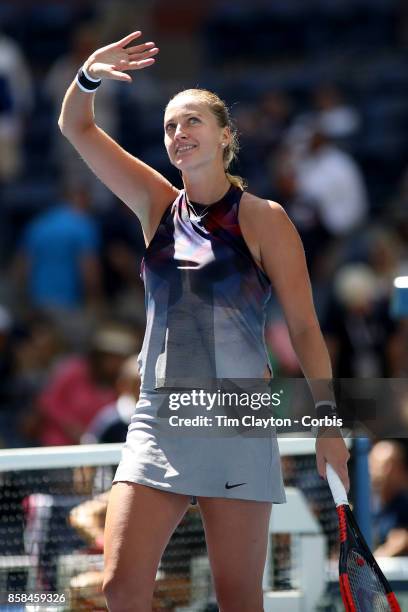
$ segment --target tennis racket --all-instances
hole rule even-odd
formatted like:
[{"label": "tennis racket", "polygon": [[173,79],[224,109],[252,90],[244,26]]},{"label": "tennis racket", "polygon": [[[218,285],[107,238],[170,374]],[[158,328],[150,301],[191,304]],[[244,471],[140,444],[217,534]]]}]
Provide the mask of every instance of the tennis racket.
[{"label": "tennis racket", "polygon": [[337,509],[339,523],[340,541],[339,574],[341,595],[346,612],[402,612],[398,602],[389,584],[374,558],[357,524],[349,505],[346,491],[339,477],[330,464],[326,464],[326,470],[327,478]]}]

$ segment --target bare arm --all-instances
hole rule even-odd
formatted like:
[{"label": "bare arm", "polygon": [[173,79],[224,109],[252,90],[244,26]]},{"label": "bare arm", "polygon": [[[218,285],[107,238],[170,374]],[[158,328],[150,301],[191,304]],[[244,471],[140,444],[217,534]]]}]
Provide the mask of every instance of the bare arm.
[{"label": "bare arm", "polygon": [[[91,169],[105,185],[137,214],[141,221],[146,238],[150,239],[166,207],[176,196],[178,192],[160,173],[128,153],[101,129],[95,124],[94,107],[95,93],[83,93],[74,81],[68,89],[63,101],[59,122],[61,131],[76,149]],[[85,63],[88,73],[94,78],[109,78],[131,83],[132,79],[125,71],[143,69],[153,64],[158,50],[152,42],[129,47],[130,43],[142,34],[135,32],[117,42],[95,51]]]},{"label": "bare arm", "polygon": [[[317,318],[313,302],[312,292],[303,249],[298,233],[281,206],[275,203],[271,202],[262,208],[263,222],[258,223],[261,239],[261,262],[265,271],[274,287],[284,312],[292,344],[298,357],[304,375],[311,381],[319,379],[331,379],[332,371],[328,353]],[[315,399],[329,399],[325,396]]]},{"label": "bare arm", "polygon": [[[260,240],[260,254],[262,266],[274,287],[284,312],[292,344],[300,363],[302,370],[310,385],[315,401],[333,399],[329,383],[333,374],[329,356],[316,315],[303,247],[298,233],[281,206],[273,202],[264,202],[264,206],[259,206],[258,224]],[[325,463],[330,462],[348,489],[349,485],[347,467],[349,454],[342,438],[337,433],[337,437],[319,437],[316,442],[317,464],[320,475],[325,477]]]}]

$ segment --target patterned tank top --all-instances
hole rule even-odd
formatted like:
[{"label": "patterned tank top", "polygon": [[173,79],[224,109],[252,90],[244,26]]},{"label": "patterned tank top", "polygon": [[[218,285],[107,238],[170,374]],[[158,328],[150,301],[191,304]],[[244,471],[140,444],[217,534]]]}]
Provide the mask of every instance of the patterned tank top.
[{"label": "patterned tank top", "polygon": [[188,202],[184,189],[165,212],[143,258],[141,272],[145,287],[145,301],[147,318],[145,335],[139,361],[142,378],[142,391],[166,388],[204,388],[218,379],[263,378],[269,364],[264,335],[266,308],[271,292],[269,279],[256,264],[244,240],[238,221],[239,207],[243,191],[232,185],[222,199],[208,207]]}]

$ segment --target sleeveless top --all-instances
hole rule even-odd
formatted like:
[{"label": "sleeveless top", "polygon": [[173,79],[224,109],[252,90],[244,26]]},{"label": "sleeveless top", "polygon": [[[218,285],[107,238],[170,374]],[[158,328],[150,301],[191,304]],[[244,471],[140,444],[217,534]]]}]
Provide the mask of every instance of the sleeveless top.
[{"label": "sleeveless top", "polygon": [[191,203],[201,219],[194,214],[183,190],[165,212],[154,236],[146,250],[142,263],[141,274],[145,286],[146,326],[144,341],[139,357],[139,364],[142,380],[142,390],[169,388],[205,388],[218,379],[263,379],[267,368],[271,370],[264,338],[266,306],[271,294],[271,286],[268,278],[256,264],[243,238],[238,221],[239,206],[243,191],[232,185],[222,199],[208,207]]}]

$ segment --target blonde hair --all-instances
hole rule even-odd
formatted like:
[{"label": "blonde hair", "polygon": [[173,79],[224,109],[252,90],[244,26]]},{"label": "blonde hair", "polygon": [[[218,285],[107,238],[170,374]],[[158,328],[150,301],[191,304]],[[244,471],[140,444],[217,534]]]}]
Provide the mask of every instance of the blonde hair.
[{"label": "blonde hair", "polygon": [[197,88],[184,90],[179,92],[169,100],[166,109],[173,100],[182,95],[189,95],[199,98],[203,103],[207,105],[215,117],[220,128],[228,127],[230,129],[231,139],[229,143],[223,150],[223,159],[225,172],[228,179],[231,184],[243,190],[246,188],[246,181],[242,177],[228,173],[228,169],[237,156],[239,149],[239,145],[238,134],[231,118],[230,112],[225,102],[217,95],[209,90]]}]

